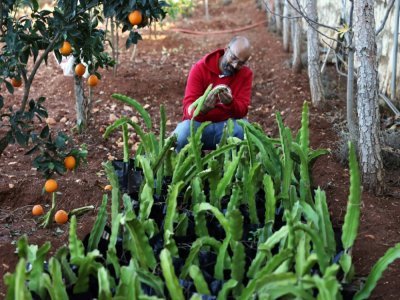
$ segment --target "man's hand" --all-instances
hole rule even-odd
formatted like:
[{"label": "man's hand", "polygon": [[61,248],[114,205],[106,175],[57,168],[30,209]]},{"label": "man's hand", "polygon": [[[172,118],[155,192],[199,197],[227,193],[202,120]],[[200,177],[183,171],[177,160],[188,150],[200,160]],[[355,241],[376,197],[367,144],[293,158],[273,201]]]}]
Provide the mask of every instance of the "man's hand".
[{"label": "man's hand", "polygon": [[231,93],[227,90],[222,90],[218,95],[220,102],[224,104],[230,104],[232,101],[232,97]]},{"label": "man's hand", "polygon": [[204,102],[202,107],[201,110],[202,113],[206,113],[213,109],[214,108],[216,103],[216,99],[215,95],[209,95]]}]

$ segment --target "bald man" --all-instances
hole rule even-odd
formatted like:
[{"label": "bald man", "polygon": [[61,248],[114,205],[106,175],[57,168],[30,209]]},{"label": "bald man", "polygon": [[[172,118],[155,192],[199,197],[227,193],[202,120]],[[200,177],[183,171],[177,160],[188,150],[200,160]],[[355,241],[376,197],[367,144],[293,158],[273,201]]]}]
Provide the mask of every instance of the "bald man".
[{"label": "bald man", "polygon": [[183,121],[179,123],[173,133],[177,135],[177,151],[179,151],[187,144],[190,133],[190,121],[192,117],[193,111],[191,104],[204,94],[205,91],[211,83],[214,87],[221,84],[225,85],[229,88],[213,97],[208,97],[205,101],[200,114],[195,119],[194,125],[196,129],[202,122],[211,121],[212,123],[205,128],[202,135],[203,150],[214,150],[221,139],[224,127],[228,119],[232,119],[234,123],[234,128],[233,135],[243,140],[243,131],[242,127],[238,125],[236,121],[244,118],[247,114],[251,96],[253,72],[246,65],[251,55],[251,49],[250,44],[247,38],[242,36],[237,36],[232,39],[224,49],[218,49],[213,52],[206,55],[192,67],[188,77],[183,104]]}]

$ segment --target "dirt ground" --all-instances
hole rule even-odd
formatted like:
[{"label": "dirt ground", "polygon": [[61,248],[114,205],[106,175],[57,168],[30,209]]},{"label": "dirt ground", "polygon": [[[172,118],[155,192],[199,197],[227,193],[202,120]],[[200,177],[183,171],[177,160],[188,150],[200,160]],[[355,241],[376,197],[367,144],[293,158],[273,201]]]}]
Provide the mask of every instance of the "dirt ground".
[{"label": "dirt ground", "polygon": [[[236,29],[265,21],[265,14],[257,8],[254,0],[234,0],[230,6],[223,6],[221,1],[210,1],[210,21],[205,21],[203,8],[199,7],[192,17],[165,25],[162,31],[159,26],[156,33],[143,32],[144,40],[139,43],[135,57],[131,62],[131,49],[126,50],[122,42],[120,46],[120,63],[115,77],[110,70],[103,70],[101,83],[94,91],[91,125],[85,134],[74,137],[78,144],[86,143],[88,147],[88,164],[65,176],[56,178],[59,183],[59,191],[57,195],[58,209],[70,210],[77,207],[93,204],[97,207],[101,203],[103,188],[107,183],[101,163],[112,157],[122,158],[122,149],[118,146],[119,136],[114,136],[106,142],[102,137],[105,128],[117,117],[122,115],[133,116],[131,111],[111,98],[112,93],[123,93],[146,105],[157,127],[160,103],[165,106],[168,119],[168,131],[172,131],[181,118],[181,104],[187,76],[191,65],[207,53],[217,48],[222,48],[237,33]],[[23,155],[27,150],[14,146],[9,146],[0,158],[0,275],[13,270],[16,264],[15,243],[22,234],[27,234],[30,242],[41,245],[46,240],[52,241],[52,252],[68,241],[68,225],[56,226],[50,229],[40,229],[31,214],[31,209],[34,204],[50,205],[50,195],[42,195],[44,178],[32,168],[30,156]],[[293,73],[288,63],[290,55],[282,50],[282,41],[263,24],[239,33],[248,37],[254,49],[249,65],[254,70],[253,96],[248,118],[261,124],[267,133],[277,136],[275,113],[280,110],[286,124],[295,130],[299,129],[302,103],[311,100],[306,70],[299,74]],[[357,276],[366,276],[377,259],[383,255],[387,249],[400,241],[400,202],[393,196],[378,197],[364,192],[362,199],[362,215],[358,238],[353,252]],[[61,70],[51,58],[48,66],[43,65],[33,84],[31,98],[47,97],[45,104],[51,117],[57,121],[53,129],[69,132],[75,121],[75,108],[72,77],[64,77]],[[312,108],[310,114],[312,148],[327,148],[334,150],[338,148],[338,136],[334,126],[342,120],[345,106],[344,85],[332,71],[328,70],[324,80],[329,93],[328,108],[322,111]],[[321,186],[327,193],[330,209],[335,227],[342,224],[346,208],[349,181],[347,168],[332,154],[319,159],[312,170],[315,186]],[[371,299],[400,299],[400,261],[390,266],[379,283]],[[96,216],[94,212],[78,218],[78,230],[81,238],[89,231]],[[391,191],[400,193],[399,172],[387,171],[387,183]],[[211,31],[232,30],[228,33],[200,35],[175,32],[173,27],[197,31]],[[13,97],[5,94],[5,106],[14,105],[21,97],[21,91],[17,91]],[[0,281],[1,297],[5,292],[4,283]]]}]

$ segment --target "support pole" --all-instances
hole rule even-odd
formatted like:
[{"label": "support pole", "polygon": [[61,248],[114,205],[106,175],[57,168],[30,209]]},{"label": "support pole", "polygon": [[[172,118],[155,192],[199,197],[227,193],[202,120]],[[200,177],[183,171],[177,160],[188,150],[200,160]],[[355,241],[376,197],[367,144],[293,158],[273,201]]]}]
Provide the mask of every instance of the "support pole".
[{"label": "support pole", "polygon": [[400,0],[396,0],[395,13],[394,11],[395,17],[394,22],[393,43],[392,55],[393,59],[392,71],[391,86],[391,98],[396,101],[396,82],[397,64],[398,44],[399,23],[400,2]]}]

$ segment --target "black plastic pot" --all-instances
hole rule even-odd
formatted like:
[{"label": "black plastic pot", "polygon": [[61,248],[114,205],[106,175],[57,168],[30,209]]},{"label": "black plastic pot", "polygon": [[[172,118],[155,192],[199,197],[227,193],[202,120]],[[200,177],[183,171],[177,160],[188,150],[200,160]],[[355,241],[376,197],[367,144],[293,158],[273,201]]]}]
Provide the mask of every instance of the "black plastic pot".
[{"label": "black plastic pot", "polygon": [[74,285],[67,287],[66,291],[69,297],[69,299],[85,300],[90,299],[94,299],[98,297],[98,283],[97,278],[91,275],[89,277],[89,290],[83,293],[75,294],[73,292]]},{"label": "black plastic pot", "polygon": [[[111,234],[111,229],[107,224],[104,228],[104,229],[97,248],[104,259],[106,259],[110,236]],[[122,265],[128,265],[131,257],[130,253],[126,251],[124,251],[123,246],[123,241],[122,237],[118,236],[117,239],[115,247],[117,252],[116,254],[119,259],[119,263]],[[90,233],[85,236],[85,237],[83,241],[84,249],[85,247],[85,251],[87,254],[88,249],[87,249],[90,236]]]},{"label": "black plastic pot", "polygon": [[216,264],[217,256],[214,252],[201,250],[200,252],[199,250],[198,260],[199,258],[199,265],[201,266],[201,270],[206,272],[209,274],[214,274],[215,264]]},{"label": "black plastic pot", "polygon": [[117,176],[121,192],[137,197],[139,190],[141,184],[143,180],[143,172],[139,169],[135,169],[134,164],[135,166],[135,160],[130,158],[129,162],[124,162],[121,160],[115,160],[112,162],[115,172]]},{"label": "black plastic pot", "polygon": [[342,289],[341,293],[343,297],[343,300],[350,300],[354,298],[354,296],[361,288],[365,283],[366,279],[365,277],[358,277],[356,276],[351,283],[343,283],[342,285]]},{"label": "black plastic pot", "polygon": [[221,290],[224,283],[224,281],[222,280],[214,280],[210,283],[212,284],[209,284],[211,293],[214,295],[218,295],[219,291]]},{"label": "black plastic pot", "polygon": [[184,266],[185,262],[185,260],[181,258],[174,257],[173,256],[172,261],[174,268],[175,274],[180,274],[183,266]]},{"label": "black plastic pot", "polygon": [[143,283],[141,283],[141,289],[146,295],[151,296],[155,296],[157,295],[155,290],[151,287],[150,286]]},{"label": "black plastic pot", "polygon": [[159,256],[161,252],[164,247],[163,231],[160,230],[160,232],[153,236],[149,241],[150,244],[156,257],[160,257]]},{"label": "black plastic pot", "polygon": [[179,285],[183,288],[183,292],[186,299],[190,299],[192,295],[196,292],[196,289],[194,284],[193,281],[189,280],[187,280],[179,279]]}]

